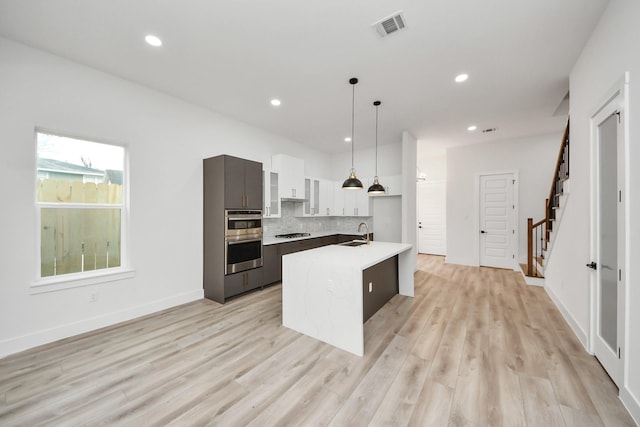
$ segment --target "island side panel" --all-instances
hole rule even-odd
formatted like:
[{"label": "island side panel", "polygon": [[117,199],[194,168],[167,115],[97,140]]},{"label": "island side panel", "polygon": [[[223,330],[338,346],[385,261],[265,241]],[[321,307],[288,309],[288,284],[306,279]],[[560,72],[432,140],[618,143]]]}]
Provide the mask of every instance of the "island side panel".
[{"label": "island side panel", "polygon": [[399,294],[407,296],[414,297],[414,265],[415,263],[412,254],[411,247],[409,244],[409,247],[398,255],[398,268],[399,290]]},{"label": "island side panel", "polygon": [[398,255],[389,258],[373,266],[369,267],[362,272],[363,306],[363,322],[365,322],[382,307],[394,296],[399,293],[398,270]]},{"label": "island side panel", "polygon": [[282,285],[283,325],[297,331],[360,356],[364,355],[364,328],[362,320],[362,269],[349,263],[337,262],[330,251],[311,250],[282,256]]}]

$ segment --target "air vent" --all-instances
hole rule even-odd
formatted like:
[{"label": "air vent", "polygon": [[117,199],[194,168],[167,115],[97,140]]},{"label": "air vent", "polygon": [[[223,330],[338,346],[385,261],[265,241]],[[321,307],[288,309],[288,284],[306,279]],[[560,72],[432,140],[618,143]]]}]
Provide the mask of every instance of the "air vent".
[{"label": "air vent", "polygon": [[494,132],[498,129],[496,128],[486,128],[488,129],[484,129],[483,128],[482,133],[489,133]]},{"label": "air vent", "polygon": [[372,25],[380,37],[384,37],[388,35],[398,31],[404,29],[406,25],[404,17],[402,11],[399,11],[390,16],[379,21],[373,24]]}]

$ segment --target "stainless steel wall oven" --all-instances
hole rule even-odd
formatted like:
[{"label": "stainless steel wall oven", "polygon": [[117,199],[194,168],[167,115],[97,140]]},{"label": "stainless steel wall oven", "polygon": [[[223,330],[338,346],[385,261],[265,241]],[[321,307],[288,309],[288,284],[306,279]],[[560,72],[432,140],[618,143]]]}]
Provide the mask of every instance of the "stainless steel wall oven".
[{"label": "stainless steel wall oven", "polygon": [[262,211],[258,210],[225,210],[225,274],[228,275],[263,266],[262,249],[263,238],[262,221]]}]

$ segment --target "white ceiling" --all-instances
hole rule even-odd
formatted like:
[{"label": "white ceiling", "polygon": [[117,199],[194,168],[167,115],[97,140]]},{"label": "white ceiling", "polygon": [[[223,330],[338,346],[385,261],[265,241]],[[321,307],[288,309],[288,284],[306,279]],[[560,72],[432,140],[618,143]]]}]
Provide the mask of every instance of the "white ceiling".
[{"label": "white ceiling", "polygon": [[[356,88],[356,149],[374,145],[375,99],[381,99],[379,144],[398,142],[404,129],[409,131],[421,141],[438,145],[466,144],[562,130],[566,117],[552,115],[568,90],[568,74],[609,0],[403,0],[82,0],[0,0],[0,35],[134,81],[327,152],[341,152],[350,148],[343,138],[351,132],[351,76],[361,79]],[[380,39],[370,25],[402,9],[407,23],[406,30]],[[164,45],[154,49],[143,41],[149,32],[162,38]],[[452,80],[461,71],[470,74],[469,81],[458,85]],[[278,109],[268,102],[275,96],[283,101]],[[481,129],[496,127],[497,132],[482,135]],[[470,134],[465,128],[475,123],[479,130]]]}]

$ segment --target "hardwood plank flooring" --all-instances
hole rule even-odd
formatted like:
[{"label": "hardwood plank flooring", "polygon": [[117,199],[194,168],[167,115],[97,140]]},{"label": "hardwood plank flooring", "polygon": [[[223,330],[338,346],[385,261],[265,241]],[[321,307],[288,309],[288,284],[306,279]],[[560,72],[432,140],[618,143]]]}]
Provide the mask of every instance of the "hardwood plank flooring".
[{"label": "hardwood plank flooring", "polygon": [[396,296],[365,324],[365,357],[358,357],[281,326],[281,285],[277,285],[234,299],[223,305],[205,299],[0,359],[0,426],[72,425],[173,426],[490,426],[634,426],[633,422],[617,397],[617,390],[593,356],[588,355],[542,288],[527,286],[518,272],[444,264],[443,257],[419,255],[415,297]]}]

